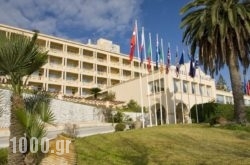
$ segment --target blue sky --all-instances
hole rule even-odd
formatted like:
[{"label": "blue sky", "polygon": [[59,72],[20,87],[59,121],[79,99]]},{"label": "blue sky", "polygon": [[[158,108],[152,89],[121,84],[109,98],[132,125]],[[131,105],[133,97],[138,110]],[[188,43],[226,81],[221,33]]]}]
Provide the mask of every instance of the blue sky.
[{"label": "blue sky", "polygon": [[[91,39],[94,43],[99,38],[106,38],[121,46],[121,52],[125,54],[129,54],[130,44],[130,38],[132,34],[135,19],[137,20],[139,30],[143,25],[145,29],[146,47],[148,44],[148,33],[152,33],[152,40],[153,52],[155,48],[155,38],[157,33],[163,40],[165,55],[167,52],[167,43],[169,42],[171,46],[172,58],[172,63],[174,60],[174,56],[177,45],[180,53],[183,49],[187,52],[188,47],[182,44],[182,31],[179,27],[182,17],[179,13],[180,8],[189,2],[191,0],[58,0],[54,1],[48,0],[2,0],[0,3],[0,23],[31,30],[36,29],[43,33],[76,41],[83,43],[87,43],[87,39]],[[230,84],[228,73],[226,68],[221,72],[225,79]],[[188,62],[187,55],[184,60]]]}]

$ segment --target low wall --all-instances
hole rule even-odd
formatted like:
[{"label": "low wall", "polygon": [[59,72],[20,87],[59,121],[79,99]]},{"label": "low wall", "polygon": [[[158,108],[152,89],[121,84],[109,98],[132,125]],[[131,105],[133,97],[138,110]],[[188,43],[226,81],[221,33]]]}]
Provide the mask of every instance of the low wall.
[{"label": "low wall", "polygon": [[[52,99],[51,102],[51,109],[55,116],[55,123],[59,124],[72,123],[86,122],[95,121],[102,121],[103,117],[100,110],[94,106],[87,105],[76,103],[60,100],[56,99]],[[5,128],[9,127],[10,123],[10,101],[11,91],[7,90],[0,89],[0,93],[1,99],[0,106],[3,110],[3,112],[1,116],[0,117],[0,128]]]}]

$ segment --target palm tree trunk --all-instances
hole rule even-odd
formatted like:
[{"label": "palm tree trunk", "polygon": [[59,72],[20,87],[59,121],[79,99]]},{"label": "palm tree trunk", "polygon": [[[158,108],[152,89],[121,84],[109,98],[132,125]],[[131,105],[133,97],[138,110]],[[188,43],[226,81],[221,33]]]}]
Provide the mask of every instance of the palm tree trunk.
[{"label": "palm tree trunk", "polygon": [[237,123],[238,123],[242,124],[246,122],[246,115],[245,110],[243,93],[242,88],[241,78],[239,69],[238,64],[238,60],[232,51],[230,55],[229,62],[229,68],[230,76],[232,87],[233,96],[234,100],[234,117]]},{"label": "palm tree trunk", "polygon": [[[22,97],[20,95],[16,94],[13,93],[11,97],[11,109],[10,124],[10,128],[9,126],[10,132],[10,138],[8,154],[8,165],[24,165],[24,156],[19,150],[19,139],[24,136],[24,131],[19,121],[18,120],[16,113],[18,111],[23,110],[24,106],[24,102]],[[13,139],[16,138],[16,144],[14,141],[13,143]],[[16,151],[16,153],[14,153],[12,152]],[[20,145],[22,145],[21,143]],[[23,149],[23,146],[22,147]]]}]

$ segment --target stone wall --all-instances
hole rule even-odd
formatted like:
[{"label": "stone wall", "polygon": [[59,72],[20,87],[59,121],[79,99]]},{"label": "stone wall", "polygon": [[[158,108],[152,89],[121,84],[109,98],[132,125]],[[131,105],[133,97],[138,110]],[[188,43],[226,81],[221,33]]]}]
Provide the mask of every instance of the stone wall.
[{"label": "stone wall", "polygon": [[[102,117],[100,109],[98,109],[94,106],[80,104],[56,99],[52,99],[51,104],[51,109],[55,116],[55,123],[59,124],[72,123],[86,122],[97,121],[102,121],[103,117]],[[3,112],[1,116],[0,117],[0,128],[6,128],[9,126],[10,122],[10,101],[11,91],[7,90],[0,89],[0,94],[1,98],[0,107],[3,108]]]}]

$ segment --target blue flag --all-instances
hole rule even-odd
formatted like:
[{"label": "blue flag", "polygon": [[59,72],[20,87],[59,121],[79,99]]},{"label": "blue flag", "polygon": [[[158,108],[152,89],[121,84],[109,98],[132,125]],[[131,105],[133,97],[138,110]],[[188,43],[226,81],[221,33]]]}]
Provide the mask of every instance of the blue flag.
[{"label": "blue flag", "polygon": [[192,56],[190,62],[189,77],[190,75],[193,79],[195,76],[195,69],[194,64]]},{"label": "blue flag", "polygon": [[183,65],[184,63],[184,54],[183,51],[181,57],[179,61],[179,65]]}]

